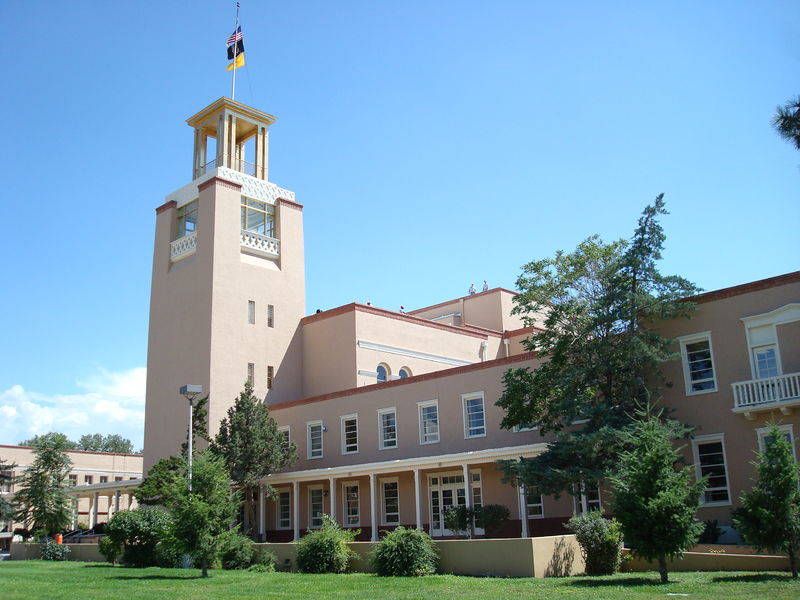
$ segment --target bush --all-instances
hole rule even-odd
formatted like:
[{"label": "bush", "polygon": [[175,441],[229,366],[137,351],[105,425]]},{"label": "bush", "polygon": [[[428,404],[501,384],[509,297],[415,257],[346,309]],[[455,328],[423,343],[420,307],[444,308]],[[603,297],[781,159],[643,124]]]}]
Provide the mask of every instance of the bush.
[{"label": "bush", "polygon": [[117,560],[122,552],[122,546],[116,543],[107,535],[100,538],[98,546],[100,554],[104,556],[109,563],[116,564]]},{"label": "bush", "polygon": [[41,546],[41,556],[42,560],[57,561],[66,561],[71,551],[71,547],[61,544],[56,544],[53,540],[48,540]]},{"label": "bush", "polygon": [[723,533],[722,529],[718,526],[718,522],[715,518],[714,520],[708,520],[704,521],[704,530],[700,535],[697,543],[710,544],[716,544]]},{"label": "bush", "polygon": [[461,505],[453,506],[445,510],[443,514],[443,519],[445,527],[456,535],[466,535],[471,521],[474,517],[474,512]]},{"label": "bush", "polygon": [[121,562],[127,566],[138,567],[156,566],[158,563],[156,551],[158,542],[169,537],[172,524],[172,517],[166,511],[152,507],[144,507],[133,510],[117,512],[108,523],[106,527],[107,537],[111,540],[106,544],[109,549],[112,545],[123,549]]},{"label": "bush", "polygon": [[155,559],[157,567],[166,568],[179,568],[182,566],[184,553],[181,545],[179,541],[175,539],[171,532],[160,539],[156,545],[155,550]]},{"label": "bush", "polygon": [[476,519],[476,525],[484,529],[487,537],[494,537],[504,522],[510,518],[510,510],[505,506],[497,504],[490,504],[480,507],[475,511]]},{"label": "bush", "polygon": [[221,565],[224,570],[243,570],[247,569],[254,564],[255,552],[253,540],[243,535],[236,533],[231,533],[224,542],[220,557]]},{"label": "bush", "polygon": [[322,515],[323,525],[321,529],[309,532],[298,543],[296,560],[298,568],[301,572],[310,573],[342,573],[347,570],[350,560],[357,555],[346,544],[352,542],[361,530],[343,530],[329,515]]},{"label": "bush", "polygon": [[585,563],[587,575],[606,575],[615,573],[619,568],[621,557],[621,531],[619,523],[614,519],[605,519],[599,511],[593,511],[579,516],[573,516],[565,526],[568,529],[574,533],[577,541],[580,546]]},{"label": "bush", "polygon": [[438,556],[436,548],[430,536],[424,532],[400,526],[393,531],[386,533],[374,551],[372,558],[372,562],[377,574],[381,576],[418,576],[435,574],[438,564]]}]

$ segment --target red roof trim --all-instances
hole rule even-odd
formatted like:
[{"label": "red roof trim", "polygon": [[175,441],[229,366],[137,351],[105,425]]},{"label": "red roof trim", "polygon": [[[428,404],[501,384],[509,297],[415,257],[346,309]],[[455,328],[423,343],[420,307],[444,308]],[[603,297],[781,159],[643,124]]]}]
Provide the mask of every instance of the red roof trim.
[{"label": "red roof trim", "polygon": [[162,213],[177,206],[177,202],[174,200],[170,200],[161,205],[155,209],[157,215]]},{"label": "red roof trim", "polygon": [[420,312],[426,311],[456,303],[460,301],[484,295],[488,295],[500,291],[506,292],[515,295],[515,297],[519,293],[502,287],[498,287],[485,291],[487,292],[478,292],[474,294],[471,294],[429,306],[409,311],[409,314],[414,314]]},{"label": "red roof trim", "polygon": [[275,204],[282,205],[286,205],[301,211],[303,210],[303,205],[297,202],[284,198],[278,198]]},{"label": "red roof trim", "polygon": [[[143,457],[143,454],[130,454],[110,452],[88,451],[69,449],[64,452],[71,453],[87,454],[109,456],[118,456]],[[21,449],[35,450],[37,448],[29,446],[9,445],[0,444],[0,448]]]},{"label": "red roof trim", "polygon": [[525,334],[533,333],[537,333],[545,331],[545,329],[539,327],[533,326],[528,326],[512,330],[508,330],[503,333],[503,338],[509,338],[514,337]]},{"label": "red roof trim", "polygon": [[685,298],[684,301],[696,303],[704,303],[728,298],[740,295],[768,289],[797,282],[800,282],[800,271],[796,271],[781,275],[734,286],[704,293],[694,296]]},{"label": "red roof trim", "polygon": [[317,402],[374,391],[379,388],[384,389],[400,386],[446,377],[454,376],[470,372],[534,359],[537,357],[536,353],[530,352],[468,365],[451,368],[401,379],[343,390],[281,403],[269,406],[270,410],[274,411]]}]

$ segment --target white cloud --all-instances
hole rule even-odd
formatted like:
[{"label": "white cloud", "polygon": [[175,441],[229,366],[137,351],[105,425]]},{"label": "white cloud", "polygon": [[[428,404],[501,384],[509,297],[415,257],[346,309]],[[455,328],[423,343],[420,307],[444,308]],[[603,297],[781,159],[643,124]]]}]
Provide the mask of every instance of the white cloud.
[{"label": "white cloud", "polygon": [[131,440],[137,450],[143,443],[146,372],[145,367],[138,367],[124,372],[110,372],[100,368],[97,374],[84,381],[76,382],[85,393],[48,395],[26,390],[21,385],[15,385],[5,391],[0,391],[0,443],[15,444],[24,439],[51,431],[59,431],[76,440],[82,435],[88,433],[119,434]]}]

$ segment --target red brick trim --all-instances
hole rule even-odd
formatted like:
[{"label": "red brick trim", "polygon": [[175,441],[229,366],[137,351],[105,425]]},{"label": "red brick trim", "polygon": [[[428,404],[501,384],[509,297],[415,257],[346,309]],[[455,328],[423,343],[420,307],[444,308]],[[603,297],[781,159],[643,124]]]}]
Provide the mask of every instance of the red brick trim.
[{"label": "red brick trim", "polygon": [[177,202],[174,200],[170,200],[161,205],[155,209],[157,215],[158,215],[166,211],[174,208],[177,206]]},{"label": "red brick trim", "polygon": [[734,297],[740,295],[768,289],[792,283],[800,282],[800,271],[796,271],[785,274],[717,290],[708,292],[691,297],[685,298],[684,301],[696,303],[704,303]]},{"label": "red brick trim", "polygon": [[[143,457],[143,454],[130,454],[109,452],[89,451],[77,450],[73,449],[64,450],[68,453],[73,453],[97,455],[118,456]],[[35,450],[36,448],[30,446],[8,445],[0,444],[0,448],[19,449]],[[97,470],[101,471],[104,469],[99,469]]]},{"label": "red brick trim", "polygon": [[203,191],[209,187],[213,185],[218,185],[222,187],[240,192],[242,188],[241,184],[234,182],[215,176],[198,185],[198,191]]},{"label": "red brick trim", "polygon": [[488,328],[483,327],[469,324],[463,324],[465,325],[454,326],[459,328],[469,330],[473,330],[476,332],[480,332],[487,336],[498,337],[502,337],[502,332]]},{"label": "red brick trim", "polygon": [[[369,313],[391,319],[403,321],[414,324],[485,340],[488,334],[471,331],[460,327],[438,323],[421,318],[402,313],[387,310],[358,303],[352,303],[319,313],[309,315],[301,319],[301,324],[305,325],[336,316],[352,311]],[[499,335],[497,332],[493,335]]]},{"label": "red brick trim", "polygon": [[294,201],[283,198],[277,198],[276,204],[280,206],[285,205],[296,209],[302,212],[303,208],[303,205]]},{"label": "red brick trim", "polygon": [[537,353],[530,352],[464,366],[456,367],[396,380],[357,387],[281,403],[269,406],[270,411],[274,411],[328,400],[342,397],[355,395],[376,390],[412,384],[435,379],[459,375],[466,373],[494,367],[512,364],[537,358]]},{"label": "red brick trim", "polygon": [[508,338],[515,337],[526,334],[543,332],[545,329],[534,326],[529,326],[511,330],[506,330],[503,334],[503,338]]},{"label": "red brick trim", "polygon": [[502,287],[498,287],[485,291],[487,292],[478,292],[474,294],[470,294],[451,300],[425,307],[409,311],[409,314],[413,314],[457,303],[461,300],[465,300],[484,295],[488,295],[499,291],[503,291],[515,295],[515,297],[519,293]]}]

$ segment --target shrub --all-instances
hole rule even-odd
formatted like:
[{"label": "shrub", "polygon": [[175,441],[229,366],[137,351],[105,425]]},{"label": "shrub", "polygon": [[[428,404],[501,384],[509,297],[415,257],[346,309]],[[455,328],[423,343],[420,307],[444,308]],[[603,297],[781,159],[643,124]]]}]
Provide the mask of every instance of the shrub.
[{"label": "shrub", "polygon": [[178,540],[173,537],[171,530],[157,542],[155,549],[155,559],[157,567],[166,568],[178,568],[182,566],[184,553],[182,546]]},{"label": "shrub", "polygon": [[116,564],[118,558],[122,552],[122,545],[116,543],[107,535],[100,538],[98,546],[100,554],[104,556],[109,563]]},{"label": "shrub", "polygon": [[715,518],[714,520],[708,520],[704,521],[704,529],[699,538],[697,543],[710,544],[716,544],[723,533],[722,529],[718,526],[718,522]]},{"label": "shrub", "polygon": [[247,569],[254,564],[255,554],[254,544],[251,539],[243,535],[236,533],[231,533],[224,542],[220,557],[221,565],[224,570],[243,570]]},{"label": "shrub", "polygon": [[393,531],[386,533],[374,551],[372,558],[372,562],[377,574],[381,576],[418,576],[435,574],[438,564],[438,556],[436,548],[430,536],[424,532],[400,526]]},{"label": "shrub", "polygon": [[357,555],[346,544],[352,542],[361,530],[343,530],[329,515],[322,515],[323,524],[321,529],[309,532],[298,543],[296,560],[298,568],[301,572],[310,573],[341,573],[347,570],[350,560]]},{"label": "shrub", "polygon": [[66,561],[71,551],[69,546],[62,544],[57,544],[51,540],[47,540],[41,547],[41,557],[43,560],[56,561]]},{"label": "shrub", "polygon": [[254,552],[254,560],[248,570],[259,572],[272,572],[276,571],[278,558],[274,552],[264,550],[260,550],[256,548]]},{"label": "shrub", "polygon": [[573,516],[565,526],[569,530],[573,532],[580,547],[585,562],[587,575],[603,575],[612,574],[619,569],[621,558],[621,531],[619,523],[614,519],[605,519],[599,511],[592,511],[579,516]]},{"label": "shrub", "polygon": [[462,505],[457,506],[453,506],[445,510],[443,514],[444,526],[456,535],[466,535],[470,522],[474,516],[474,512]]},{"label": "shrub", "polygon": [[476,525],[484,529],[486,533],[487,537],[494,537],[504,522],[510,518],[510,510],[505,506],[497,504],[490,504],[480,507],[475,511],[476,517]]},{"label": "shrub", "polygon": [[156,548],[159,541],[169,536],[172,524],[172,517],[166,511],[151,507],[144,507],[134,510],[117,512],[108,523],[106,527],[107,536],[111,541],[107,543],[109,547],[113,545],[123,548],[121,562],[127,566],[138,567],[157,566]]}]

